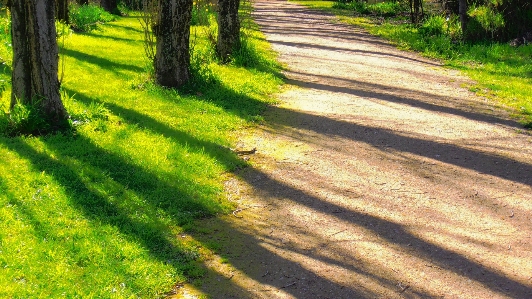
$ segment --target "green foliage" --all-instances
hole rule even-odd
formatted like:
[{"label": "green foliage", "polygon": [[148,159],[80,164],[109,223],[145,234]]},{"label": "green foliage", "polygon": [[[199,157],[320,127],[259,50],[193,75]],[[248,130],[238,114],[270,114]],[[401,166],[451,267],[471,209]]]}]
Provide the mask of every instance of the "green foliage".
[{"label": "green foliage", "polygon": [[[205,67],[203,77],[215,76],[215,82],[206,80],[189,90],[172,90],[159,87],[150,82],[150,65],[143,54],[143,30],[135,18],[120,18],[115,22],[101,25],[99,31],[88,34],[72,34],[64,46],[65,76],[62,85],[62,99],[71,116],[74,133],[34,137],[0,137],[0,268],[0,298],[162,298],[179,283],[205,275],[202,263],[211,246],[184,236],[186,227],[193,227],[194,219],[232,211],[235,207],[224,197],[223,182],[231,171],[247,166],[245,162],[229,149],[235,146],[235,132],[259,119],[261,111],[272,101],[269,95],[276,92],[281,81],[273,71],[243,68],[234,64],[218,65],[209,55],[209,38],[200,26],[195,26],[197,61],[194,65]],[[259,33],[250,33],[254,38],[247,39],[260,61],[274,61],[274,56]],[[9,81],[4,80],[6,91],[0,100],[3,111],[7,114]]]},{"label": "green foliage", "polygon": [[84,105],[75,99],[75,95],[71,96],[64,90],[61,93],[62,101],[70,115],[70,123],[73,129],[83,126],[85,130],[101,131],[103,132],[107,131],[107,128],[111,115],[110,111],[105,107],[104,103],[99,103],[94,101],[87,105]]},{"label": "green foliage", "polygon": [[73,33],[69,25],[62,21],[57,21],[57,19],[55,23],[56,27],[56,33],[57,39],[60,39],[68,36]]},{"label": "green foliage", "polygon": [[70,129],[70,125],[67,123],[56,123],[48,118],[43,112],[41,106],[41,100],[37,98],[30,103],[23,103],[19,101],[7,112],[5,108],[2,107],[2,115],[0,115],[0,134],[7,136],[39,136],[44,135],[61,130],[66,130]]},{"label": "green foliage", "polygon": [[197,0],[193,2],[193,6],[191,20],[191,26],[209,26],[211,22],[211,17],[216,14],[216,7],[215,3],[209,0]]},{"label": "green foliage", "polygon": [[[418,32],[421,36],[419,42],[425,45],[424,48],[429,51],[437,53],[446,57],[452,57],[456,54],[457,46],[462,36],[461,28],[458,17],[454,16],[450,17],[446,17],[439,15],[434,15],[426,19],[418,28]],[[412,41],[409,43],[417,43]]]},{"label": "green foliage", "polygon": [[205,46],[203,47],[198,47],[193,50],[191,54],[191,80],[188,85],[185,89],[194,88],[192,89],[202,88],[206,87],[212,84],[216,84],[219,80],[213,69],[213,65],[215,64],[215,54],[212,46]]},{"label": "green foliage", "polygon": [[446,26],[448,29],[447,22],[447,21],[445,17],[437,15],[438,16],[432,16],[430,17],[420,26],[419,31],[423,36],[439,36],[443,35],[446,31]]},{"label": "green foliage", "polygon": [[343,1],[338,1],[333,4],[332,8],[338,9],[353,10],[358,13],[361,14],[369,14],[368,4],[366,2],[358,1],[353,1],[349,2]]},{"label": "green foliage", "polygon": [[333,4],[332,8],[338,9],[342,9],[353,10],[359,14],[366,15],[375,15],[388,17],[393,16],[405,11],[405,9],[400,3],[396,1],[388,2],[382,2],[370,4],[362,1],[353,1],[349,2],[343,1],[338,1]]},{"label": "green foliage", "polygon": [[398,2],[393,1],[395,2],[381,2],[373,4],[368,5],[368,10],[373,14],[383,16],[394,16],[400,13],[401,12],[405,11],[404,7]]},{"label": "green foliage", "polygon": [[117,17],[107,12],[102,8],[96,5],[92,4],[86,5],[82,5],[72,4],[69,8],[69,16],[71,24],[74,30],[85,32],[89,32],[98,29],[98,25],[103,23],[113,21]]},{"label": "green foliage", "polygon": [[6,63],[11,66],[12,55],[11,36],[11,23],[9,18],[7,14],[7,8],[0,8],[0,63]]},{"label": "green foliage", "polygon": [[190,49],[191,65],[191,83],[190,81],[184,89],[190,89],[205,88],[210,85],[218,83],[219,80],[212,67],[217,63],[217,57],[215,52],[217,25],[215,13],[213,6],[209,1],[201,1],[199,2],[194,2],[193,12],[194,24],[191,28],[191,45]]},{"label": "green foliage", "polygon": [[490,6],[473,6],[468,10],[468,14],[470,18],[467,29],[466,35],[469,40],[489,39],[492,40],[494,39],[496,32],[502,30],[505,24],[504,17],[502,13],[496,11]]}]

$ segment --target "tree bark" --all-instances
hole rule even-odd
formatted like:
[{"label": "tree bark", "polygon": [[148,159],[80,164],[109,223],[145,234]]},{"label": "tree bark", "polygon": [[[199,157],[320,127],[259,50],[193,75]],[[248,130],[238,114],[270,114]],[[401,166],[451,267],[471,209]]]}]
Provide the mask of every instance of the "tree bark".
[{"label": "tree bark", "polygon": [[459,7],[459,15],[463,36],[467,38],[467,24],[468,20],[467,11],[468,7],[467,6],[467,0],[460,0],[458,1]]},{"label": "tree bark", "polygon": [[66,23],[67,24],[69,24],[69,12],[68,8],[69,2],[68,0],[55,0],[56,4],[56,15],[57,19]]},{"label": "tree bark", "polygon": [[115,14],[119,14],[117,3],[118,5],[117,0],[101,0],[100,5],[103,9],[110,13]]},{"label": "tree bark", "polygon": [[240,0],[218,0],[218,37],[216,49],[217,50],[217,54],[224,62],[228,60],[233,51],[240,46],[240,21],[238,15],[239,6]]},{"label": "tree bark", "polygon": [[37,104],[49,121],[55,122],[57,124],[67,119],[68,115],[61,101],[59,90],[58,69],[58,48],[56,39],[55,18],[54,20],[55,9],[54,0],[11,0],[12,35],[13,57],[12,76],[12,87],[11,108],[18,102],[26,104]]},{"label": "tree bark", "polygon": [[156,51],[154,64],[157,83],[163,86],[173,88],[179,87],[185,84],[190,78],[190,55],[189,51],[190,29],[191,15],[193,2],[190,0],[164,0],[160,1],[158,15],[158,24],[154,29],[156,37]]}]

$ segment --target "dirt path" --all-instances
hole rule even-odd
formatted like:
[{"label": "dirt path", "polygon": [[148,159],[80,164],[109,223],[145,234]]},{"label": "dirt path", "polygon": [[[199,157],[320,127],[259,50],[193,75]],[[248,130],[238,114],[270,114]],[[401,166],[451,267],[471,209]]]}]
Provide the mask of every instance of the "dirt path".
[{"label": "dirt path", "polygon": [[519,125],[507,118],[504,111],[492,106],[461,87],[467,80],[429,60],[400,51],[359,29],[335,23],[333,18],[288,2],[258,0],[254,16],[288,68],[287,76],[294,87],[279,95],[283,104],[268,111],[265,125],[243,137],[240,147],[244,149],[257,148],[257,153],[249,156],[252,167],[242,170],[239,178],[227,182],[228,195],[243,209],[231,216],[203,221],[193,237],[215,249],[220,255],[204,263],[209,267],[206,278],[180,289],[180,297],[193,298],[202,293],[211,298],[532,298],[532,137],[521,132]]}]

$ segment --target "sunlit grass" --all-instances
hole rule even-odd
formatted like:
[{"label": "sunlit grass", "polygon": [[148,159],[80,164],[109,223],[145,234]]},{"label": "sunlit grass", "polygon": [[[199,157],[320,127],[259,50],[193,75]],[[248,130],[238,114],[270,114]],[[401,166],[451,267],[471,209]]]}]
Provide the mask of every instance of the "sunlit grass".
[{"label": "sunlit grass", "polygon": [[[136,17],[126,17],[102,26],[101,30],[83,34],[73,34],[66,39],[62,53],[65,69],[62,85],[63,99],[76,128],[76,133],[41,137],[0,137],[0,265],[0,298],[152,298],[161,297],[179,283],[202,275],[201,252],[206,245],[181,237],[193,219],[229,212],[234,206],[224,198],[223,181],[231,171],[246,164],[229,149],[234,145],[237,130],[260,119],[260,113],[271,101],[269,95],[277,91],[282,80],[276,75],[274,57],[255,31],[247,40],[262,60],[247,69],[234,65],[221,66],[211,62],[208,66],[216,77],[215,81],[189,88],[187,92],[163,89],[149,82],[148,62],[144,54],[141,28]],[[9,86],[0,103],[5,111],[9,103]],[[3,80],[9,80],[10,67],[2,73]]]}]

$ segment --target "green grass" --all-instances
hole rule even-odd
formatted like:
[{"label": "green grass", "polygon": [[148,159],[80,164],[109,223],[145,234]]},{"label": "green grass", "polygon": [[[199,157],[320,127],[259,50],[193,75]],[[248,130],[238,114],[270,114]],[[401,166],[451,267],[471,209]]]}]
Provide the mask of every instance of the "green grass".
[{"label": "green grass", "polygon": [[402,12],[406,12],[404,5],[397,2],[382,2],[370,4],[363,2],[352,1],[348,3],[344,2],[333,2],[332,8],[351,11],[357,14],[369,15],[389,17],[394,16]]},{"label": "green grass", "polygon": [[[236,132],[260,118],[260,113],[271,101],[269,95],[277,91],[281,81],[272,55],[258,33],[251,30],[246,41],[260,59],[246,68],[234,64],[219,66],[206,57],[207,65],[202,66],[213,80],[200,77],[184,91],[166,90],[151,83],[143,46],[143,34],[135,16],[100,25],[101,30],[81,34],[75,33],[66,38],[62,56],[65,72],[62,87],[63,98],[76,129],[76,133],[39,137],[0,137],[0,257],[0,298],[161,298],[178,283],[201,276],[204,271],[201,265],[202,253],[212,245],[180,237],[194,219],[230,212],[234,207],[224,197],[223,182],[230,172],[245,165],[229,148],[234,145]],[[0,101],[0,105],[5,111],[9,103],[10,88],[7,84]],[[0,79],[9,81],[10,67],[6,63]],[[207,47],[208,43],[200,35],[197,42]]]},{"label": "green grass", "polygon": [[[390,41],[402,49],[417,51],[426,56],[441,60],[449,67],[462,71],[477,82],[471,89],[509,108],[525,127],[532,128],[532,45],[514,48],[506,44],[497,43],[469,44],[459,42],[460,34],[457,17],[453,19],[448,23],[436,18],[428,19],[426,23],[418,27],[407,24],[405,22],[392,19],[385,21],[368,17],[352,16],[352,10],[333,9],[335,1],[297,1],[309,7],[328,11],[338,16],[340,21],[346,23],[364,27],[371,33],[382,37]],[[439,23],[441,27],[437,29]]]}]

